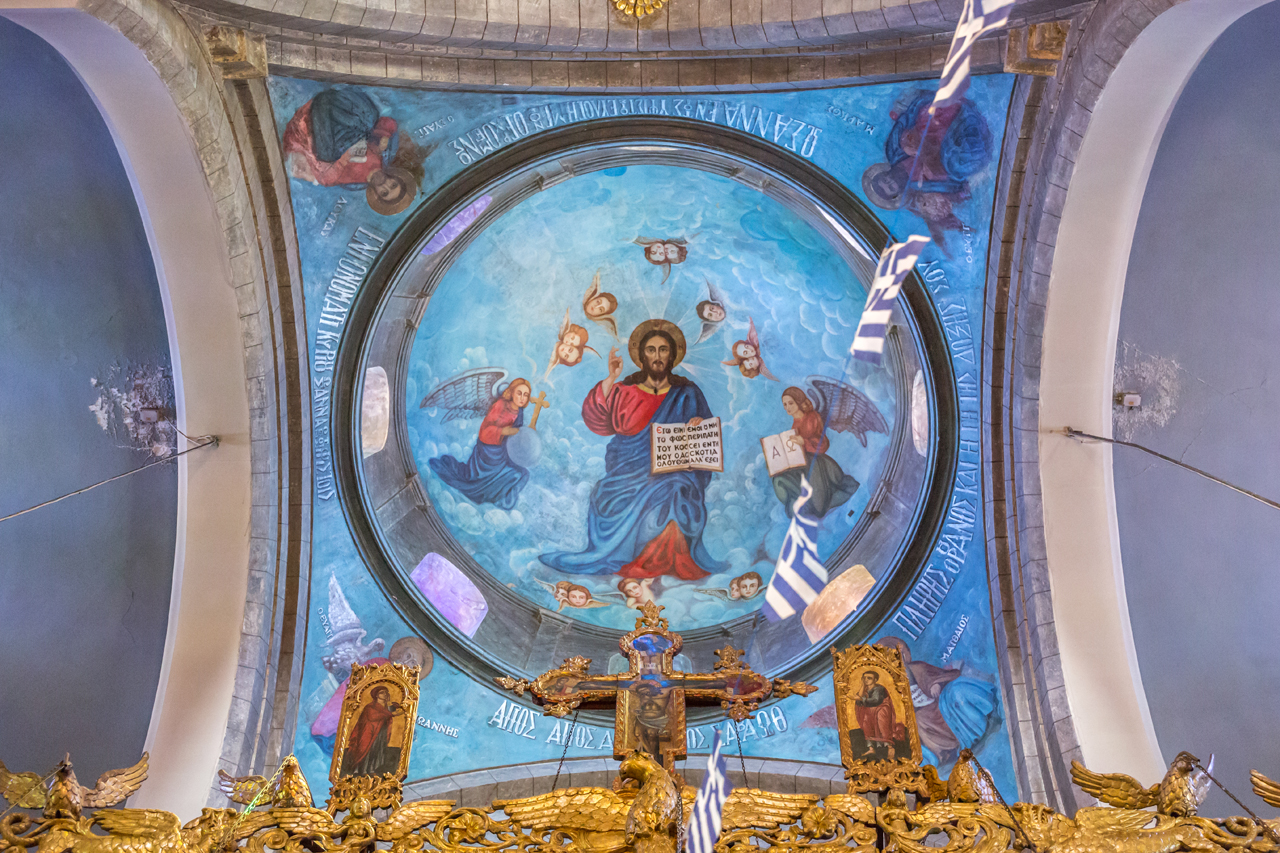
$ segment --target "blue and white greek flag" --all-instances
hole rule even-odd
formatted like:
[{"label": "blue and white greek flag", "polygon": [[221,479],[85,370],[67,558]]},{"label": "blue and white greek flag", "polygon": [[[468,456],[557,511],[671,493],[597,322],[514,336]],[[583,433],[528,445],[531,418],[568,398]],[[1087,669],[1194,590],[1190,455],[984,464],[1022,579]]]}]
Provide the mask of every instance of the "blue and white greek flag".
[{"label": "blue and white greek flag", "polygon": [[903,282],[913,267],[930,238],[918,235],[910,235],[905,242],[892,244],[881,254],[871,289],[851,347],[851,354],[857,359],[880,364],[889,321]]},{"label": "blue and white greek flag", "polygon": [[801,476],[801,494],[794,503],[792,520],[783,542],[781,551],[761,609],[768,620],[774,622],[788,618],[814,601],[829,580],[827,569],[818,558],[815,540],[818,528],[818,520],[805,513],[805,505],[814,493],[806,476]]},{"label": "blue and white greek flag", "polygon": [[717,727],[714,737],[712,751],[708,761],[707,773],[697,793],[688,830],[687,853],[713,853],[713,848],[721,833],[723,808],[731,787],[727,779],[726,762],[721,750],[722,744],[721,732]]},{"label": "blue and white greek flag", "polygon": [[971,55],[974,43],[981,37],[989,32],[1006,26],[1014,0],[965,0],[942,73],[940,84],[931,107],[931,113],[940,108],[959,103],[967,90],[969,84]]}]

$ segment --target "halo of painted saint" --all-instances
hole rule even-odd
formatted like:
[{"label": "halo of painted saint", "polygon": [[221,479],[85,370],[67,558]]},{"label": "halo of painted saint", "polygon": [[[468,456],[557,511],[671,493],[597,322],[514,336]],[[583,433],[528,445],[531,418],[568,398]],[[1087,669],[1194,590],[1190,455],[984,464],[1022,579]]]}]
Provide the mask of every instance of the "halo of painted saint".
[{"label": "halo of painted saint", "polygon": [[810,505],[821,518],[818,548],[824,559],[851,537],[885,467],[899,405],[891,362],[880,368],[846,358],[866,295],[865,284],[821,232],[781,202],[727,178],[685,167],[645,165],[582,174],[526,198],[472,236],[432,293],[410,353],[404,407],[410,444],[429,498],[452,535],[481,569],[530,603],[578,620],[625,631],[634,624],[636,606],[657,601],[676,631],[712,625],[752,613],[763,599],[803,474],[815,489]]}]

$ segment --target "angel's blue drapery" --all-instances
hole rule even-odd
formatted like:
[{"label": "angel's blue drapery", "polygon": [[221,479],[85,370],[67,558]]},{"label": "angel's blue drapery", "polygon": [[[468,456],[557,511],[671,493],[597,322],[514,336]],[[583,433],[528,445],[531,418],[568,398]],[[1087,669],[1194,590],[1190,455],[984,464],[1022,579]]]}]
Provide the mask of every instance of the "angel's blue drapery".
[{"label": "angel's blue drapery", "polygon": [[844,472],[836,461],[825,453],[816,454],[805,453],[807,467],[790,469],[772,477],[775,493],[784,505],[788,518],[792,515],[794,503],[801,493],[801,474],[808,478],[814,493],[805,507],[819,518],[848,501],[860,486],[859,481]]},{"label": "angel's blue drapery", "polygon": [[[505,437],[499,444],[486,444],[478,439],[468,461],[464,463],[449,455],[429,459],[429,465],[442,481],[476,504],[492,503],[501,509],[509,510],[515,507],[520,493],[530,477],[528,470],[513,463],[508,456]],[[513,427],[523,426],[524,412],[521,408],[517,413]]]},{"label": "angel's blue drapery", "polygon": [[[673,519],[688,542],[693,560],[706,572],[726,571],[729,566],[713,559],[702,542],[702,534],[708,518],[704,495],[712,477],[709,471],[689,471],[650,475],[650,430],[646,428],[634,435],[615,434],[607,444],[605,460],[606,472],[591,491],[587,517],[588,548],[581,552],[557,552],[541,555],[542,563],[567,573],[602,575],[615,573],[636,557]],[[710,407],[695,383],[673,386],[651,418],[651,423],[685,423],[695,417],[712,418]]]}]

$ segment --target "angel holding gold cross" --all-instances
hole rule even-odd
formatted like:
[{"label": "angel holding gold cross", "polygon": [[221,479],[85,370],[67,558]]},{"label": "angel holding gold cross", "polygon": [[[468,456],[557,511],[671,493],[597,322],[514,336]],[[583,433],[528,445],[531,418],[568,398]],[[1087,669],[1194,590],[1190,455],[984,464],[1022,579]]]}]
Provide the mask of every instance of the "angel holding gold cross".
[{"label": "angel holding gold cross", "polygon": [[[491,503],[504,510],[512,510],[529,478],[528,465],[535,463],[540,453],[539,439],[534,431],[541,408],[548,406],[543,392],[533,399],[529,380],[517,378],[505,383],[507,371],[497,368],[480,368],[462,373],[444,382],[423,399],[420,408],[440,408],[445,410],[444,421],[483,415],[476,443],[468,460],[463,462],[448,454],[427,460],[431,468],[443,482],[476,504]],[[524,429],[524,410],[532,402],[536,407],[528,429]]]}]

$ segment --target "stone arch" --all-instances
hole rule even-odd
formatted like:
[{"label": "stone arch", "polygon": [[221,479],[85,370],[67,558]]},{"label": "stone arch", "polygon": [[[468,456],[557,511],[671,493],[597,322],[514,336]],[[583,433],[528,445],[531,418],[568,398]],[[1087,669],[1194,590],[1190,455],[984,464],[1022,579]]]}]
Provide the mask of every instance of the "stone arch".
[{"label": "stone arch", "polygon": [[1017,718],[1012,730],[1023,795],[1069,812],[1091,800],[1070,783],[1069,762],[1085,759],[1146,778],[1161,776],[1165,769],[1152,728],[1129,630],[1118,544],[1109,446],[1075,444],[1060,433],[1066,425],[1105,436],[1111,429],[1110,398],[1118,319],[1128,252],[1148,171],[1169,112],[1203,53],[1226,26],[1262,1],[1103,0],[1076,16],[1058,78],[1020,78],[1011,107],[995,210],[1004,209],[1002,234],[989,253],[985,333],[990,342],[984,371],[990,466],[986,486],[989,568],[1008,709]]},{"label": "stone arch", "polygon": [[131,802],[190,815],[219,793],[209,787],[218,768],[241,774],[278,763],[282,747],[292,742],[300,664],[292,649],[301,645],[307,585],[310,489],[306,360],[296,256],[287,190],[275,137],[263,81],[222,82],[208,60],[198,35],[172,7],[152,0],[92,0],[77,7],[4,10],[4,14],[50,42],[76,70],[97,102],[129,172],[161,282],[174,364],[179,428],[190,435],[218,434],[219,447],[179,460],[178,536],[165,653],[146,744],[152,755],[149,781]]}]

